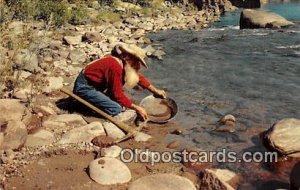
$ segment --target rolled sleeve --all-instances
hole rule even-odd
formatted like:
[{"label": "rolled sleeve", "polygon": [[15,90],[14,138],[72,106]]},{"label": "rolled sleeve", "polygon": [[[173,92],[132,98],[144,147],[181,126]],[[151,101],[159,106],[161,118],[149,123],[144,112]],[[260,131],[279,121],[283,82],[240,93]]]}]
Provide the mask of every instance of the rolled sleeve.
[{"label": "rolled sleeve", "polygon": [[138,85],[145,89],[149,87],[151,84],[149,80],[144,76],[141,74],[139,74],[139,80]]}]

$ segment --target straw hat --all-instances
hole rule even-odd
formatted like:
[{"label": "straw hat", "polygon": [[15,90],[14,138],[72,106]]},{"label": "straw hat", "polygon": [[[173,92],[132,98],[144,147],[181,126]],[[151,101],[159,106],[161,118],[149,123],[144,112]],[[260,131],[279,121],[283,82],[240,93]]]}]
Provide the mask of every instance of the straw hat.
[{"label": "straw hat", "polygon": [[141,48],[137,46],[132,44],[119,43],[115,45],[113,49],[115,49],[113,50],[119,54],[122,54],[124,52],[129,54],[133,56],[138,59],[143,66],[147,68],[149,68],[148,67],[144,59],[146,56],[146,52]]}]

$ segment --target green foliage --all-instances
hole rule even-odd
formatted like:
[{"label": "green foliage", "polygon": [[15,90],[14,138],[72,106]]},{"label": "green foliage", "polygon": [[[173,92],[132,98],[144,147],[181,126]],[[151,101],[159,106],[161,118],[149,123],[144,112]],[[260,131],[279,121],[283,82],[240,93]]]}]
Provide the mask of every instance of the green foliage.
[{"label": "green foliage", "polygon": [[98,21],[111,22],[111,23],[115,22],[120,21],[121,17],[122,16],[118,13],[114,12],[110,10],[100,10],[100,11],[96,18]]},{"label": "green foliage", "polygon": [[12,15],[12,18],[15,18],[20,20],[24,20],[31,16],[32,16],[32,12],[35,12],[35,7],[33,3],[29,0],[7,0],[5,1],[8,8]]},{"label": "green foliage", "polygon": [[36,5],[36,10],[34,13],[34,18],[38,20],[43,20],[47,22],[51,22],[55,25],[63,25],[69,18],[69,14],[68,9],[66,4],[67,3],[62,0],[49,0],[39,1],[37,0]]},{"label": "green foliage", "polygon": [[98,0],[98,3],[102,6],[107,6],[105,5],[110,6],[113,4],[114,0]]},{"label": "green foliage", "polygon": [[71,9],[69,18],[68,22],[71,24],[77,25],[81,24],[85,24],[87,21],[89,17],[88,18],[88,13],[86,8],[84,7],[75,7]]}]

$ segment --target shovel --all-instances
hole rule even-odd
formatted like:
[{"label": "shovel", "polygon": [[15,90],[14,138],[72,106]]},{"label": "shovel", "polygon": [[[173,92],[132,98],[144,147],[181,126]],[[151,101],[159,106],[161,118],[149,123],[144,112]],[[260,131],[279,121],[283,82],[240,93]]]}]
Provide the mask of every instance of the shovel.
[{"label": "shovel", "polygon": [[151,137],[151,136],[139,131],[141,130],[143,126],[142,126],[137,129],[135,129],[131,127],[123,122],[118,120],[96,107],[85,100],[76,95],[69,90],[65,88],[61,88],[60,90],[64,93],[68,95],[78,101],[91,109],[102,116],[103,117],[111,122],[121,129],[127,133],[127,135],[122,138],[115,141],[114,143],[116,144],[128,139],[132,137],[137,141],[148,141]]}]

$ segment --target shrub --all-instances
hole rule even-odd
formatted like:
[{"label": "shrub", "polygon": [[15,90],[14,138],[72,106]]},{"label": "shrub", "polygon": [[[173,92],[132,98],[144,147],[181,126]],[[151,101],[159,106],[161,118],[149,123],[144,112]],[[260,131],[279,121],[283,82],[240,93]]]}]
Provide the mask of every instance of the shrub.
[{"label": "shrub", "polygon": [[98,0],[98,3],[102,6],[107,6],[105,5],[110,6],[113,4],[114,0]]},{"label": "shrub", "polygon": [[89,17],[88,18],[88,13],[86,8],[81,6],[79,7],[75,7],[71,9],[69,18],[68,22],[71,24],[77,25],[80,24],[85,24],[87,21]]},{"label": "shrub", "polygon": [[32,17],[32,13],[36,12],[35,11],[35,6],[33,2],[29,0],[7,0],[5,1],[7,8],[8,6],[9,11],[11,14],[13,19],[24,20],[29,19],[27,18]]},{"label": "shrub", "polygon": [[100,10],[100,11],[96,18],[99,22],[99,20],[101,21],[114,23],[115,22],[120,21],[121,17],[122,16],[118,13],[114,12],[110,10]]},{"label": "shrub", "polygon": [[39,1],[37,0],[36,5],[36,11],[34,14],[34,18],[38,20],[40,19],[58,26],[62,25],[68,21],[69,19],[69,14],[66,2],[65,2],[62,0],[49,0]]}]

